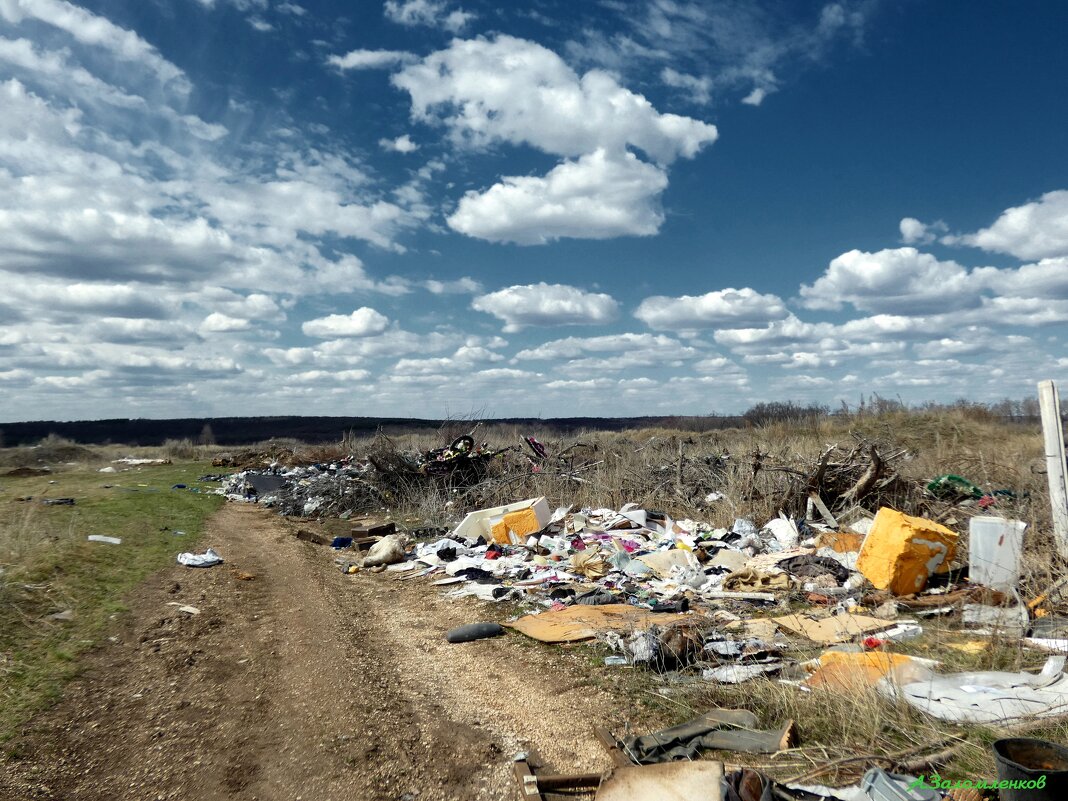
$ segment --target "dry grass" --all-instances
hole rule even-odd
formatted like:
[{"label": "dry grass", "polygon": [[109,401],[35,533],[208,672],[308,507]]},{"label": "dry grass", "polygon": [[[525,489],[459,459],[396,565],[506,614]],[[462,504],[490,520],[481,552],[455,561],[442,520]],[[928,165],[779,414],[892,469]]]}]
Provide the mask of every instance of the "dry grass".
[{"label": "dry grass", "polygon": [[[561,505],[616,507],[628,502],[665,511],[678,518],[692,517],[727,526],[735,516],[749,516],[760,522],[776,515],[795,477],[785,469],[810,470],[826,447],[837,444],[846,453],[861,440],[874,443],[882,454],[904,452],[892,465],[915,490],[914,497],[902,499],[914,505],[914,512],[944,512],[922,494],[922,485],[937,475],[955,472],[989,490],[1010,489],[1018,498],[1005,501],[999,509],[1028,522],[1032,531],[1048,530],[1049,520],[1045,474],[1033,472],[1042,455],[1039,429],[974,419],[959,411],[939,414],[903,413],[847,419],[827,418],[801,423],[775,423],[764,427],[695,433],[658,429],[561,435],[552,431],[522,431],[513,426],[454,423],[444,429],[389,437],[350,437],[339,445],[296,448],[295,460],[329,462],[350,455],[361,457],[387,449],[397,454],[417,453],[448,444],[464,432],[493,448],[515,447],[492,462],[485,481],[470,487],[412,477],[397,494],[397,507],[426,510],[429,516],[448,516],[442,506],[450,500],[457,511],[542,495]],[[533,472],[531,455],[521,438],[532,434],[545,444],[550,456]],[[963,530],[974,508],[959,508],[946,517],[948,525]],[[703,501],[708,492],[722,493],[726,498],[710,506]],[[758,460],[765,468],[753,472]]]}]

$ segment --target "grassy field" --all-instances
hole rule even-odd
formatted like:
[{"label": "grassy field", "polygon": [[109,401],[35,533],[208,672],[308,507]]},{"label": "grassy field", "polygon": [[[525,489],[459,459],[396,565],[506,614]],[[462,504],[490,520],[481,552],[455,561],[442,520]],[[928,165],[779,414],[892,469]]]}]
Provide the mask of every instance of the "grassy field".
[{"label": "grassy field", "polygon": [[[205,519],[222,504],[222,497],[171,488],[175,483],[196,486],[196,479],[211,467],[202,463],[184,463],[136,468],[115,474],[98,473],[99,457],[92,466],[65,466],[52,475],[41,477],[0,477],[0,634],[0,741],[7,740],[32,713],[56,698],[64,682],[78,671],[78,654],[105,640],[117,614],[124,610],[123,597],[151,573],[172,563],[176,554],[196,547]],[[87,541],[90,534],[120,537],[121,545]],[[74,497],[74,506],[46,506],[42,499]],[[52,615],[69,612],[70,620],[54,619]],[[209,490],[218,485],[200,485]]]}]

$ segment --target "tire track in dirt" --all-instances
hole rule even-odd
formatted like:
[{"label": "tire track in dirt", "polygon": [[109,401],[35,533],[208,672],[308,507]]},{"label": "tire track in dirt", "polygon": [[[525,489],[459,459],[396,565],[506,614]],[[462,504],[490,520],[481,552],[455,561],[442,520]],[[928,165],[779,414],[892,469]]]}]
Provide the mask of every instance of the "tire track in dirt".
[{"label": "tire track in dirt", "polygon": [[[227,559],[226,565],[200,570],[174,567],[152,577],[129,600],[132,611],[114,634],[118,641],[88,656],[84,675],[70,684],[60,704],[33,720],[10,749],[21,756],[2,765],[0,800],[109,801],[115,799],[287,801],[502,799],[514,794],[510,765],[513,754],[534,744],[555,770],[588,772],[610,764],[590,732],[594,722],[620,723],[625,712],[589,679],[588,659],[577,650],[545,649],[511,636],[455,646],[444,642],[447,628],[498,614],[473,599],[448,601],[421,580],[397,581],[394,573],[343,575],[333,567],[333,551],[296,540],[285,521],[258,507],[229,503],[210,521],[205,540]],[[178,603],[196,606],[202,613],[192,616],[176,611]],[[237,580],[235,569],[256,575],[252,581]]]}]

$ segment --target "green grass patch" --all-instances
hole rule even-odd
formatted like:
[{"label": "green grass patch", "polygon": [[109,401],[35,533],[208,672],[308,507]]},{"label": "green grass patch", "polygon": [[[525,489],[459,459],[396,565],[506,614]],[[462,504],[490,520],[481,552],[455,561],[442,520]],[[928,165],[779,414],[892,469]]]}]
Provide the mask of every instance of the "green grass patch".
[{"label": "green grass patch", "polygon": [[[206,462],[143,467],[115,474],[80,469],[44,477],[0,478],[0,622],[0,742],[8,740],[30,716],[59,698],[64,683],[79,671],[79,655],[104,641],[125,607],[124,599],[132,589],[154,571],[172,564],[177,553],[197,547],[206,519],[222,505],[223,497],[211,494],[218,484],[198,484],[197,477],[212,470]],[[44,498],[75,497],[75,506],[45,506]],[[120,545],[87,541],[92,533],[122,538]],[[70,621],[53,620],[49,616],[70,610]],[[200,488],[202,492],[171,488],[177,483]]]}]

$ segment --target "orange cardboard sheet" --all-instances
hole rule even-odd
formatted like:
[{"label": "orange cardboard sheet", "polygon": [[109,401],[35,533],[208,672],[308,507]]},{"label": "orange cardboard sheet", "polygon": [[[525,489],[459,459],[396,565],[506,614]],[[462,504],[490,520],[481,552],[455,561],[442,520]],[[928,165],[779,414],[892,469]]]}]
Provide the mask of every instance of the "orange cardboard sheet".
[{"label": "orange cardboard sheet", "polygon": [[644,630],[654,623],[665,624],[684,619],[689,619],[689,615],[679,615],[656,613],[625,604],[590,606],[576,604],[565,609],[524,616],[512,623],[503,624],[541,642],[552,643],[577,641],[594,638],[598,632],[615,631]]},{"label": "orange cardboard sheet", "polygon": [[816,619],[795,614],[770,619],[779,627],[791,633],[802,636],[819,643],[828,644],[849,642],[859,636],[887,629],[896,625],[896,621],[888,621],[860,615],[845,614]]}]

